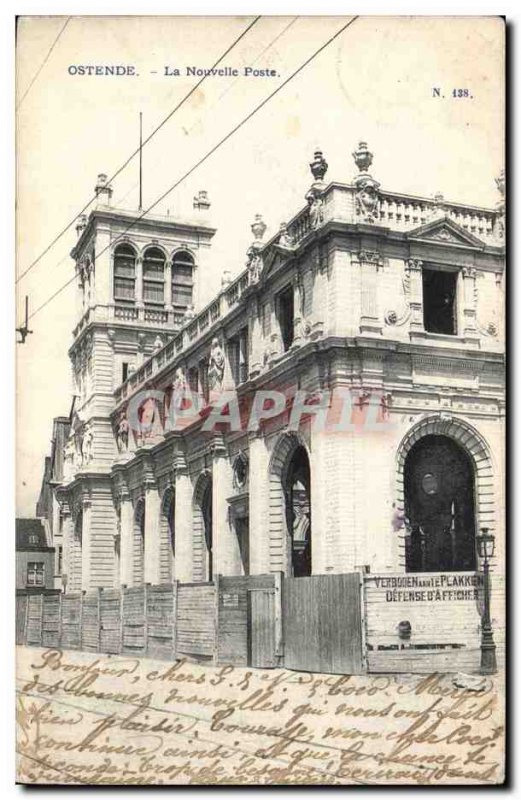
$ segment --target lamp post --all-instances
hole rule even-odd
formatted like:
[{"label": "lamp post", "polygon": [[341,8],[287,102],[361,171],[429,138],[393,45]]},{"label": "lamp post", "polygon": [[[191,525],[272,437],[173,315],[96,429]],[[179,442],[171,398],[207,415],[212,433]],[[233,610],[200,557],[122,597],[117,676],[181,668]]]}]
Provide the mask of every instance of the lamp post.
[{"label": "lamp post", "polygon": [[493,674],[497,672],[496,652],[490,616],[490,590],[489,559],[493,557],[495,543],[494,536],[490,534],[487,528],[483,528],[477,537],[478,551],[479,556],[482,562],[483,574],[483,582],[484,600],[481,629],[481,674]]}]

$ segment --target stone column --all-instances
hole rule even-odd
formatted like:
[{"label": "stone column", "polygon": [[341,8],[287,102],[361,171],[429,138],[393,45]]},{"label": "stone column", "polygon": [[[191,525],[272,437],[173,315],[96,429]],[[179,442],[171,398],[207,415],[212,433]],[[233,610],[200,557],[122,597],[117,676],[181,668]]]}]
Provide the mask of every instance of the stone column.
[{"label": "stone column", "polygon": [[[70,509],[68,505],[62,503],[62,509],[63,525],[62,532],[63,540],[62,563],[61,584],[63,587],[63,576],[67,576],[67,582],[71,573],[71,565],[70,563],[73,543],[74,529],[74,525]],[[67,590],[66,584],[63,589]]]},{"label": "stone column", "polygon": [[144,308],[143,295],[143,260],[141,256],[136,257],[136,268],[135,291],[136,307],[140,309]]},{"label": "stone column", "polygon": [[92,565],[91,562],[91,530],[92,504],[90,499],[83,499],[83,506],[82,533],[82,547],[81,562],[82,566],[81,585],[82,591],[89,591],[93,588],[91,580]]},{"label": "stone column", "polygon": [[227,499],[231,495],[233,486],[233,472],[222,437],[214,441],[213,454],[212,484],[213,568],[214,575],[241,575],[239,545],[229,513],[229,505]]},{"label": "stone column", "polygon": [[175,573],[175,579],[184,582],[189,582],[193,580],[193,553],[192,530],[192,511],[193,489],[184,457],[178,455],[175,468],[175,563],[174,567]]},{"label": "stone column", "polygon": [[159,586],[160,580],[160,496],[155,482],[146,484],[145,491],[144,563],[144,582]]},{"label": "stone column", "polygon": [[165,288],[164,297],[165,307],[167,311],[172,311],[172,262],[169,258],[165,263],[164,277],[165,281]]},{"label": "stone column", "polygon": [[423,306],[423,291],[422,270],[423,262],[418,259],[409,259],[406,263],[406,278],[409,288],[409,301],[411,313],[410,324],[410,333],[424,333]]},{"label": "stone column", "polygon": [[249,543],[250,574],[263,574],[270,572],[269,545],[269,455],[263,436],[256,433],[251,433],[249,440]]},{"label": "stone column", "polygon": [[381,334],[382,326],[379,316],[378,303],[378,285],[377,278],[378,270],[382,265],[382,260],[379,253],[371,251],[360,251],[359,256],[361,287],[361,305],[360,328],[361,333],[377,334]]},{"label": "stone column", "polygon": [[133,507],[128,493],[121,494],[120,508],[120,585],[124,585],[129,587],[133,585],[133,526],[134,518]]},{"label": "stone column", "polygon": [[261,307],[258,297],[250,301],[248,308],[249,330],[249,377],[254,378],[258,376],[261,372],[263,367],[263,349],[267,344],[264,340],[260,316],[261,312]]},{"label": "stone column", "polygon": [[476,321],[477,316],[476,299],[476,282],[477,272],[475,268],[471,267],[464,267],[461,272],[463,284],[463,335],[466,339],[475,340],[479,339]]}]

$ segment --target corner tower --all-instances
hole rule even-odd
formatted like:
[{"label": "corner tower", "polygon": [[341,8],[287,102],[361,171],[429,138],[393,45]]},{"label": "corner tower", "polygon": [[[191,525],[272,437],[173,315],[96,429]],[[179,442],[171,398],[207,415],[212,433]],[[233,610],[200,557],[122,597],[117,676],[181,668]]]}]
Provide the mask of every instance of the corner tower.
[{"label": "corner tower", "polygon": [[114,390],[154,351],[166,343],[198,309],[201,278],[205,273],[210,244],[215,231],[206,221],[210,204],[204,190],[194,199],[192,219],[183,220],[114,208],[111,204],[113,190],[104,174],[99,174],[95,190],[97,202],[88,217],[81,216],[76,227],[79,240],[70,253],[75,262],[77,323],[73,331],[74,340],[70,350],[74,402],[70,437],[65,448],[64,481],[60,493],[63,507],[70,518],[69,546],[64,548],[64,565],[68,571],[69,590],[87,589],[112,583],[107,571],[112,570],[113,534],[116,523],[111,500],[110,470],[115,455],[110,415],[114,408]]}]

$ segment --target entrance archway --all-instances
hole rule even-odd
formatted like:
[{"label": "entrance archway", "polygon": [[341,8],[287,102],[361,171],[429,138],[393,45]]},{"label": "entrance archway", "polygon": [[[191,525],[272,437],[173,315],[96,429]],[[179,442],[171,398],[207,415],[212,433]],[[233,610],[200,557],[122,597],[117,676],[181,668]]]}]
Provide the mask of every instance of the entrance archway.
[{"label": "entrance archway", "polygon": [[476,553],[475,542],[476,528],[474,467],[468,454],[454,439],[441,435],[425,435],[413,445],[406,456],[404,467],[404,487],[405,513],[408,520],[408,535],[406,539],[406,570],[414,572],[431,571],[470,571],[476,569]]},{"label": "entrance archway", "polygon": [[290,574],[297,578],[311,575],[312,569],[311,536],[310,470],[308,456],[304,447],[300,445],[294,451],[287,468],[284,490],[286,517],[288,536]]},{"label": "entrance archway", "polygon": [[281,437],[274,448],[270,463],[270,509],[269,522],[270,544],[270,571],[282,571],[289,576],[301,577],[312,574],[310,465],[306,447],[298,435],[289,432]]},{"label": "entrance archway", "polygon": [[198,479],[194,493],[193,506],[193,533],[194,555],[193,572],[194,580],[204,582],[213,580],[213,550],[212,517],[213,513],[212,502],[212,479],[210,473],[203,473]]}]

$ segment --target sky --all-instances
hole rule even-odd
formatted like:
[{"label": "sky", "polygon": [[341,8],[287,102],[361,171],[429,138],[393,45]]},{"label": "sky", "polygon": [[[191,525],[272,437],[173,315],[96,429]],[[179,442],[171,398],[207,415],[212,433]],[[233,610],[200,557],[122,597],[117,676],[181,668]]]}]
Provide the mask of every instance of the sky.
[{"label": "sky", "polygon": [[[207,190],[212,204],[210,218],[216,229],[203,300],[208,300],[219,287],[222,271],[241,272],[252,236],[250,226],[256,213],[264,215],[270,237],[305,204],[304,196],[312,180],[308,165],[317,146],[322,149],[330,168],[325,179],[349,183],[357,171],[351,155],[360,140],[367,141],[374,155],[372,173],[386,190],[429,197],[440,191],[449,200],[494,208],[499,199],[494,180],[504,165],[504,23],[495,17],[359,17],[185,181],[154,209],[154,213],[191,216],[192,197],[201,189]],[[98,173],[113,174],[137,147],[141,112],[145,139],[199,79],[185,75],[186,67],[209,68],[251,22],[254,17],[75,17],[70,18],[50,53],[66,17],[26,17],[19,19],[17,45],[17,272],[21,275],[91,198]],[[209,77],[143,149],[144,208],[152,203],[350,19],[333,17],[262,17],[233,49],[221,65],[239,69],[239,77]],[[17,350],[17,516],[33,516],[46,455],[50,452],[53,416],[69,413],[72,396],[68,351],[77,319],[73,283],[30,319],[31,336]],[[76,240],[74,224],[17,284],[18,321],[22,320],[24,296],[29,295],[30,310],[36,310],[75,274],[69,253]],[[138,202],[138,170],[136,157],[113,182],[113,206],[136,210]],[[134,65],[136,76],[71,76],[71,65]],[[276,77],[244,77],[241,70],[246,66],[277,71]],[[452,98],[452,89],[469,89],[469,98]],[[165,67],[180,69],[181,77],[166,77]],[[433,87],[441,88],[445,98],[433,97]]]}]

